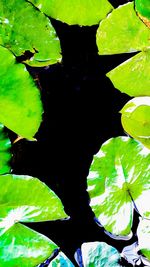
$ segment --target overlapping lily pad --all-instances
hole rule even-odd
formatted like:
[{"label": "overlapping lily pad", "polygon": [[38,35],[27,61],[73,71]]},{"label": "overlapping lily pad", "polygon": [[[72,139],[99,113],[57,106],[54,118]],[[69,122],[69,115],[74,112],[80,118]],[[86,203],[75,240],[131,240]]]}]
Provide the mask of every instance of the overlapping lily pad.
[{"label": "overlapping lily pad", "polygon": [[125,105],[121,111],[122,115],[121,119],[122,123],[123,126],[126,132],[137,140],[138,140],[146,146],[146,147],[150,149],[150,97],[138,97],[131,100]]},{"label": "overlapping lily pad", "polygon": [[94,1],[88,0],[52,0],[48,1],[42,0],[30,0],[33,4],[43,12],[49,16],[56,19],[69,24],[71,25],[73,24],[86,25],[90,26],[91,25],[98,24],[100,20],[104,18],[112,9],[113,8],[109,1],[105,0],[92,0]]},{"label": "overlapping lily pad", "polygon": [[42,119],[42,114],[43,110],[39,91],[36,86],[32,78],[27,71],[24,65],[17,63],[13,54],[7,49],[1,46],[0,47],[0,122],[19,135],[28,139],[32,139],[39,127]]},{"label": "overlapping lily pad", "polygon": [[19,266],[27,266],[32,267],[37,265],[42,262],[50,256],[53,251],[57,246],[50,240],[46,237],[26,227],[18,222],[38,222],[42,221],[62,219],[67,217],[62,204],[60,200],[53,191],[49,189],[46,185],[36,178],[25,176],[8,174],[6,175],[0,175],[0,188],[1,186],[0,203],[1,208],[0,211],[0,265],[5,266],[10,266],[14,267]]},{"label": "overlapping lily pad", "polygon": [[91,198],[90,204],[97,218],[107,231],[119,237],[124,238],[131,236],[131,229],[133,221],[133,214],[134,204],[142,216],[146,218],[150,218],[150,206],[146,200],[147,197],[150,193],[150,177],[149,173],[150,167],[150,151],[147,149],[140,143],[128,137],[117,137],[109,140],[103,144],[98,154],[94,156],[93,162],[91,166],[88,178],[88,191]]},{"label": "overlapping lily pad", "polygon": [[32,53],[31,58],[24,61],[31,66],[44,66],[56,63],[61,60],[60,49],[60,43],[55,31],[50,22],[48,18],[43,14],[33,7],[33,5],[28,2],[24,0],[0,0],[0,25],[1,23],[0,32],[0,45],[1,45],[7,48],[15,54],[15,56],[19,56],[23,55],[27,51]]},{"label": "overlapping lily pad", "polygon": [[81,249],[82,253],[83,265],[85,267],[107,267],[111,266],[112,267],[117,267],[122,266],[118,263],[121,258],[120,254],[115,248],[111,246],[106,243],[102,242],[90,242],[88,243],[83,243]]},{"label": "overlapping lily pad", "polygon": [[10,165],[11,155],[12,157],[11,153],[10,148],[11,150],[11,143],[7,133],[4,129],[4,124],[3,126],[0,122],[0,175],[4,174],[9,173],[11,169]]},{"label": "overlapping lily pad", "polygon": [[126,93],[131,96],[137,96],[150,95],[150,83],[149,74],[150,70],[149,63],[150,54],[149,50],[150,46],[150,30],[141,20],[137,15],[134,9],[134,3],[132,2],[121,6],[114,10],[112,12],[108,17],[101,22],[97,32],[97,43],[100,55],[126,53],[137,52],[141,51],[139,54],[128,60],[111,71],[107,75],[111,80],[116,88],[122,92]]}]

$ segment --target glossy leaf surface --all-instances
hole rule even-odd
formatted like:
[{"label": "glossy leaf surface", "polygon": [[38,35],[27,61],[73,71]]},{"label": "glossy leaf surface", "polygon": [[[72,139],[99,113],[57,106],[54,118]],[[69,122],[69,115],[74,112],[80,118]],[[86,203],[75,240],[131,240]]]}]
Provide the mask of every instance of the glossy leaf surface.
[{"label": "glossy leaf surface", "polygon": [[121,119],[123,127],[127,133],[133,137],[138,140],[146,146],[146,147],[150,149],[150,97],[138,97],[131,100],[125,105],[121,111],[122,115]]},{"label": "glossy leaf surface", "polygon": [[51,1],[45,0],[30,0],[33,4],[43,12],[49,16],[56,19],[69,24],[72,25],[72,24],[87,25],[91,25],[98,24],[100,20],[104,18],[112,9],[112,7],[108,0],[92,0],[94,1],[88,0],[49,0]]},{"label": "glossy leaf surface", "polygon": [[149,65],[150,59],[150,51],[146,49],[146,51],[141,52],[136,55],[123,63],[108,73],[107,74],[114,86],[122,92],[127,94],[131,96],[150,96],[150,81],[149,77],[150,69],[150,63]]},{"label": "glossy leaf surface", "polygon": [[19,56],[23,55],[27,51],[33,53],[30,59],[25,61],[25,62],[31,66],[44,66],[56,63],[61,60],[60,49],[60,45],[58,37],[57,38],[56,33],[49,20],[46,16],[33,7],[30,3],[24,0],[11,0],[0,0],[0,25],[1,23],[0,32],[0,44],[13,52],[15,56]]},{"label": "glossy leaf surface", "polygon": [[135,8],[139,15],[144,17],[148,20],[150,20],[150,4],[149,0],[135,0]]},{"label": "glossy leaf surface", "polygon": [[40,97],[40,93],[35,84],[33,80],[27,71],[24,65],[17,63],[12,53],[7,49],[0,46],[0,60],[1,64],[0,65],[0,122],[4,124],[5,126],[13,131],[19,135],[28,139],[32,139],[39,127],[42,119],[42,105]]},{"label": "glossy leaf surface", "polygon": [[1,207],[0,214],[0,235],[6,231],[17,222],[35,222],[51,220],[55,220],[65,218],[68,216],[64,213],[64,209],[60,200],[53,191],[49,189],[46,185],[39,180],[35,178],[29,176],[25,176],[13,175],[4,175],[0,177],[0,189],[1,187],[0,202]]},{"label": "glossy leaf surface", "polygon": [[[140,222],[138,226],[137,233],[139,245],[139,251],[150,261],[150,220],[142,219],[141,217]],[[150,262],[148,263],[150,264]]]},{"label": "glossy leaf surface", "polygon": [[113,267],[117,267],[122,266],[118,263],[120,258],[121,258],[119,252],[113,247],[103,242],[89,242],[91,243],[86,243],[82,244],[81,251],[82,249],[83,266],[86,267],[86,266],[91,267]]},{"label": "glossy leaf surface", "polygon": [[150,46],[150,31],[138,17],[134,9],[134,3],[132,2],[121,6],[118,8],[113,10],[111,14],[101,22],[97,32],[97,44],[100,55],[111,54],[128,53],[145,50],[145,48]]},{"label": "glossy leaf surface", "polygon": [[0,122],[0,175],[4,174],[9,173],[11,169],[10,165],[11,155],[12,157],[11,153],[10,148],[11,150],[11,143],[9,137],[8,139],[8,134],[6,132],[4,128],[4,124],[3,126]]},{"label": "glossy leaf surface", "polygon": [[14,267],[18,266],[25,267],[31,267],[36,266],[42,262],[51,255],[55,248],[57,248],[57,247],[51,240],[44,236],[36,232],[25,226],[18,223],[12,227],[4,234],[0,237],[0,266],[7,267]]},{"label": "glossy leaf surface", "polygon": [[[94,158],[88,178],[88,189],[91,199],[90,204],[97,218],[107,231],[115,235],[124,236],[124,237],[131,234],[131,229],[133,217],[133,199],[138,209],[140,198],[144,199],[150,192],[150,178],[149,174],[150,158],[150,151],[148,150],[142,145],[133,139],[126,137],[120,137],[116,138],[112,138],[103,144],[100,150]],[[147,203],[147,208],[143,210],[139,206],[139,212],[145,217],[149,216],[148,212],[149,208]],[[98,188],[98,183],[99,185],[99,191]]]},{"label": "glossy leaf surface", "polygon": [[74,266],[70,260],[68,259],[64,253],[60,252],[50,263],[48,267],[74,267]]}]

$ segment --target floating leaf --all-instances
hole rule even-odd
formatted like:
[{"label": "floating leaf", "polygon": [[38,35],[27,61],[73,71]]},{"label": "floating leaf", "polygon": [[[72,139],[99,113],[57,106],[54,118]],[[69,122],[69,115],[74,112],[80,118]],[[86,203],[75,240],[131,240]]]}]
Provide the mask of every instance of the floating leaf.
[{"label": "floating leaf", "polygon": [[150,50],[146,50],[146,51],[141,52],[117,67],[108,73],[107,74],[114,86],[122,92],[127,94],[131,96],[150,96],[150,81],[149,77],[150,69],[150,63],[149,65],[150,59]]},{"label": "floating leaf", "polygon": [[[113,138],[104,143],[97,155],[95,155],[88,178],[88,189],[91,199],[90,205],[96,216],[100,222],[105,228],[106,230],[114,235],[121,236],[124,238],[131,235],[131,229],[133,221],[133,199],[138,209],[139,202],[139,198],[145,199],[145,197],[150,191],[150,178],[149,174],[150,162],[150,151],[145,149],[145,147],[133,139],[126,137],[116,137],[118,138]],[[139,212],[146,217],[149,216],[148,211],[148,203],[147,205],[147,209],[143,211],[140,207]],[[91,186],[91,180],[93,180],[92,189]],[[98,182],[99,184],[99,193],[98,190]]]},{"label": "floating leaf", "polygon": [[19,135],[28,139],[32,139],[39,127],[42,119],[42,104],[40,98],[40,93],[31,77],[24,66],[20,64],[15,61],[15,57],[4,47],[0,46],[0,63],[1,61],[0,68],[0,122],[13,131]]},{"label": "floating leaf", "polygon": [[137,16],[134,9],[134,4],[135,3],[131,2],[124,5],[120,6],[116,9],[114,9],[110,15],[101,22],[97,32],[97,44],[100,55],[113,54],[128,53],[145,50],[146,46],[148,49],[150,45],[150,31]]},{"label": "floating leaf", "polygon": [[138,140],[150,149],[150,97],[138,97],[131,100],[125,105],[121,111],[122,115],[121,119],[123,127],[124,127],[125,131],[133,137]]},{"label": "floating leaf", "polygon": [[74,267],[74,266],[70,260],[68,259],[64,253],[60,252],[50,263],[48,267]]},{"label": "floating leaf", "polygon": [[3,126],[0,122],[0,175],[4,174],[9,173],[11,169],[10,165],[11,155],[11,150],[10,152],[11,144],[10,139],[9,139],[7,134],[5,130],[4,129],[4,124]]},{"label": "floating leaf", "polygon": [[[139,245],[139,251],[150,261],[150,220],[148,220],[140,218],[140,222],[138,226],[137,233]],[[149,265],[148,265],[149,267],[150,263],[149,261]]]},{"label": "floating leaf", "polygon": [[6,0],[0,0],[0,25],[1,23],[0,32],[0,44],[13,52],[15,56],[19,56],[23,55],[27,52],[31,52],[33,55],[30,59],[25,61],[28,64],[32,66],[44,66],[56,63],[61,60],[60,49],[60,45],[59,40],[54,29],[51,24],[48,18],[43,14],[36,9],[29,3],[24,0],[12,0],[14,1]]},{"label": "floating leaf", "polygon": [[135,8],[139,16],[145,18],[146,21],[147,19],[147,23],[149,20],[149,27],[150,25],[150,5],[149,0],[135,0]]},{"label": "floating leaf", "polygon": [[139,18],[136,13],[134,9],[134,3],[132,2],[118,7],[117,9],[113,10],[111,14],[105,19],[101,22],[97,32],[97,44],[99,51],[99,55],[113,54],[128,53],[142,51],[142,52],[130,59],[126,61],[122,64],[108,73],[106,74],[110,79],[114,85],[114,87],[127,94],[131,96],[137,96],[150,95],[150,81],[149,77],[150,67],[149,65],[150,55],[149,49],[150,45],[150,31]]},{"label": "floating leaf", "polygon": [[39,180],[30,176],[14,175],[8,174],[10,175],[4,175],[0,177],[0,186],[1,190],[0,199],[0,203],[1,207],[0,212],[0,234],[3,234],[5,232],[17,222],[37,222],[42,221],[62,219],[67,217],[62,204],[60,200],[53,191],[49,189],[46,185]]},{"label": "floating leaf", "polygon": [[119,263],[119,259],[121,259],[121,257],[118,251],[113,247],[103,242],[91,242],[87,243],[83,243],[81,248],[82,252],[83,264],[84,267],[88,266],[89,267],[112,267],[117,267],[121,266]]},{"label": "floating leaf", "polygon": [[38,233],[25,226],[18,223],[12,227],[4,234],[0,237],[0,266],[7,267],[14,267],[18,266],[27,267],[31,267],[36,266],[42,262],[51,255],[54,250],[54,249],[58,247],[49,239],[41,234]]},{"label": "floating leaf", "polygon": [[72,24],[87,25],[91,25],[98,24],[100,20],[104,18],[112,9],[113,8],[111,4],[106,0],[72,0],[52,0],[48,1],[42,0],[30,0],[33,4],[43,12],[49,16],[53,18],[69,24],[72,25]]}]

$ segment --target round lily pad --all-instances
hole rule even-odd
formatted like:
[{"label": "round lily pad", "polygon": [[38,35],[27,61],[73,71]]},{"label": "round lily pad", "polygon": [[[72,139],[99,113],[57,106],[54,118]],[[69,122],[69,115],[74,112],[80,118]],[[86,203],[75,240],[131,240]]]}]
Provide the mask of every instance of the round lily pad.
[{"label": "round lily pad", "polygon": [[95,215],[106,230],[117,237],[126,239],[131,237],[131,229],[133,221],[133,210],[135,205],[140,214],[146,218],[150,218],[150,206],[146,200],[147,195],[150,194],[150,178],[149,173],[150,151],[141,144],[133,139],[128,137],[118,137],[110,139],[103,144],[99,152],[94,157],[87,180],[88,184],[88,191],[91,199],[90,204]]}]

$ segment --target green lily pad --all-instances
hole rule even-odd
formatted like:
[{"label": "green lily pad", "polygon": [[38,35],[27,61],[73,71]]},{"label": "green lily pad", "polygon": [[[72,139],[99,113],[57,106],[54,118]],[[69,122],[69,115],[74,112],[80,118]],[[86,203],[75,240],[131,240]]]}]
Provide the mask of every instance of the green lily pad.
[{"label": "green lily pad", "polygon": [[30,51],[34,55],[29,59],[24,62],[32,66],[45,66],[56,63],[61,60],[60,49],[60,43],[55,31],[50,22],[48,18],[43,14],[33,7],[33,5],[28,2],[24,0],[11,0],[0,0],[0,25],[1,23],[0,32],[0,45],[5,47],[12,51],[15,56],[19,56],[24,55],[25,51]]},{"label": "green lily pad", "polygon": [[[150,4],[149,0],[135,0],[135,8],[139,15],[143,17],[148,20],[150,20]],[[150,24],[150,21],[149,22]]]},{"label": "green lily pad", "polygon": [[[91,200],[90,205],[96,216],[105,229],[112,234],[122,238],[130,238],[131,234],[131,229],[133,221],[133,215],[134,203],[142,216],[149,217],[149,209],[148,203],[146,208],[139,206],[139,198],[144,199],[150,192],[150,178],[149,174],[150,152],[140,143],[128,137],[117,137],[109,140],[103,144],[99,152],[94,157],[90,170],[88,178],[88,189]],[[99,185],[99,192],[98,189],[98,183]]]},{"label": "green lily pad", "polygon": [[12,227],[4,234],[0,237],[0,266],[7,267],[14,267],[18,266],[27,267],[31,267],[36,266],[41,263],[52,254],[52,253],[57,246],[51,240],[39,233],[38,233],[27,227],[18,223]]},{"label": "green lily pad", "polygon": [[0,122],[0,175],[4,174],[9,173],[11,169],[10,164],[11,157],[12,157],[10,149],[11,149],[11,143],[9,137],[8,139],[8,134],[6,132],[4,128],[4,124],[3,126]]},{"label": "green lily pad", "polygon": [[97,32],[97,44],[100,55],[113,54],[128,53],[142,51],[132,58],[126,61],[120,65],[116,68],[107,73],[107,75],[110,79],[114,85],[114,87],[127,94],[131,96],[139,96],[150,95],[150,82],[149,75],[150,69],[149,64],[150,54],[149,50],[150,44],[150,30],[141,20],[137,15],[134,9],[134,4],[135,3],[131,2],[124,5],[118,7],[117,9],[113,10],[111,14],[101,22]]},{"label": "green lily pad", "polygon": [[131,100],[125,105],[121,111],[122,115],[121,119],[123,127],[127,133],[133,137],[137,140],[138,140],[142,143],[148,148],[150,149],[150,97],[138,97]]},{"label": "green lily pad", "polygon": [[94,1],[88,0],[52,0],[48,1],[42,0],[30,0],[33,4],[43,12],[49,16],[53,18],[69,24],[71,25],[76,24],[87,26],[98,24],[100,20],[104,18],[113,8],[109,1],[105,0],[92,0]]},{"label": "green lily pad", "polygon": [[88,243],[83,243],[81,248],[82,252],[83,264],[84,267],[88,266],[89,267],[112,267],[117,267],[121,266],[119,263],[119,259],[121,258],[120,254],[115,248],[111,246],[106,243],[102,242],[90,242]]},{"label": "green lily pad", "polygon": [[[139,246],[138,247],[139,250],[142,254],[144,256],[150,261],[150,220],[148,220],[140,218],[140,222],[138,226],[137,233]],[[149,263],[150,265],[150,262]]]},{"label": "green lily pad", "polygon": [[142,51],[150,47],[150,31],[143,23],[138,17],[134,9],[134,4],[135,3],[131,2],[124,5],[120,6],[112,11],[112,13],[103,20],[101,22],[97,32],[97,44],[100,55],[113,54],[128,53]]},{"label": "green lily pad", "polygon": [[0,236],[5,232],[17,222],[36,222],[52,220],[62,219],[67,217],[62,204],[60,200],[53,191],[49,189],[46,185],[36,178],[28,176],[18,175],[13,175],[10,174],[6,175],[2,175],[0,178],[0,186],[1,190],[0,199]]},{"label": "green lily pad", "polygon": [[127,94],[131,96],[150,96],[150,78],[149,80],[150,66],[149,62],[150,60],[150,50],[146,50],[146,51],[141,52],[136,55],[123,63],[108,73],[107,72],[107,77],[109,77],[113,84],[115,88],[119,89],[122,92]]},{"label": "green lily pad", "polygon": [[32,139],[39,127],[42,120],[42,105],[39,91],[36,86],[32,78],[27,71],[24,65],[17,63],[13,54],[8,50],[0,45],[0,60],[1,64],[0,65],[0,122],[4,124],[5,126],[13,131],[19,135],[28,139]]},{"label": "green lily pad", "polygon": [[63,252],[60,252],[50,263],[48,266],[49,267],[74,267],[74,265],[72,263],[66,256]]}]

